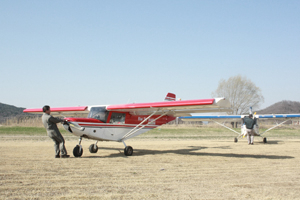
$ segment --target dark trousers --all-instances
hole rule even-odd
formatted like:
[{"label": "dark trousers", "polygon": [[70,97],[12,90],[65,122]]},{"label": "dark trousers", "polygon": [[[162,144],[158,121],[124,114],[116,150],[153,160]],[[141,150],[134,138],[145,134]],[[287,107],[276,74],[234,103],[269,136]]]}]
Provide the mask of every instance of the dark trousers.
[{"label": "dark trousers", "polygon": [[54,143],[55,153],[56,155],[60,155],[61,152],[61,155],[67,155],[67,152],[65,146],[65,141],[63,137],[60,132],[52,131],[48,131],[48,136],[53,140],[55,144]]}]

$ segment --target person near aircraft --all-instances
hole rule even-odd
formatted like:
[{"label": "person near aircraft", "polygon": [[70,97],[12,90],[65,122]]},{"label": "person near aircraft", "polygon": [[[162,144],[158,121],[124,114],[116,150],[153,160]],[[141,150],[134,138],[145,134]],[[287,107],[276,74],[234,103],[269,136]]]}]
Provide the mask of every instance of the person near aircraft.
[{"label": "person near aircraft", "polygon": [[64,120],[57,118],[54,117],[50,115],[51,111],[50,110],[50,106],[46,105],[43,107],[43,111],[42,120],[43,124],[46,129],[48,135],[54,142],[55,154],[55,158],[66,158],[70,157],[67,153],[65,146],[65,141],[58,128],[56,124],[62,122],[64,122]]},{"label": "person near aircraft", "polygon": [[249,144],[253,145],[254,137],[254,132],[253,128],[255,123],[256,123],[256,119],[254,118],[253,120],[253,115],[251,114],[249,114],[249,117],[245,117],[244,120],[245,126],[246,124],[247,132],[247,136],[248,144],[251,145]]}]

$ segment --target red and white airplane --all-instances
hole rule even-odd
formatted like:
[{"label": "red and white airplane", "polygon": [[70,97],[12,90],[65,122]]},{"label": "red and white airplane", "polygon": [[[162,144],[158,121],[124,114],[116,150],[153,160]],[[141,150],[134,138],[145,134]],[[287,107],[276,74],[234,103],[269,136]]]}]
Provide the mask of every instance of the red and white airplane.
[{"label": "red and white airplane", "polygon": [[[89,150],[92,154],[98,151],[97,141],[112,141],[123,142],[125,148],[123,153],[127,156],[131,156],[133,153],[133,148],[125,144],[126,140],[146,132],[161,125],[165,124],[176,119],[176,117],[183,116],[191,116],[191,113],[225,112],[230,111],[230,102],[224,98],[205,99],[195,100],[186,100],[176,101],[176,95],[172,93],[168,93],[165,99],[166,101],[161,102],[143,103],[137,103],[117,105],[106,105],[90,106],[72,107],[50,108],[52,114],[61,114],[88,113],[87,118],[81,118],[67,117],[63,118],[68,121],[63,125],[66,130],[79,137],[79,143],[74,149],[72,154],[76,157],[81,157],[83,152],[81,144],[82,138],[95,139],[96,143],[90,145]],[[29,113],[42,113],[42,108],[37,109],[26,109],[22,112]]]}]

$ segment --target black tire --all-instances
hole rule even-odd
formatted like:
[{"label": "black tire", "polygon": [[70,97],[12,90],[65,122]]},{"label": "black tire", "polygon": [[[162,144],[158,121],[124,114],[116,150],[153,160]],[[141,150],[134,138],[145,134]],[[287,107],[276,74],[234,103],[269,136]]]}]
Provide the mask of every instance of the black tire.
[{"label": "black tire", "polygon": [[133,153],[133,148],[130,146],[126,146],[124,150],[124,154],[127,156],[131,156]]},{"label": "black tire", "polygon": [[238,140],[235,136],[234,141],[236,144],[238,141]]},{"label": "black tire", "polygon": [[264,137],[263,139],[263,143],[267,143],[267,138]]},{"label": "black tire", "polygon": [[90,154],[91,153],[97,153],[98,149],[98,146],[95,144],[91,144],[89,147]]},{"label": "black tire", "polygon": [[73,150],[73,153],[74,157],[81,157],[83,153],[83,149],[79,147],[81,146],[77,145],[76,145]]}]

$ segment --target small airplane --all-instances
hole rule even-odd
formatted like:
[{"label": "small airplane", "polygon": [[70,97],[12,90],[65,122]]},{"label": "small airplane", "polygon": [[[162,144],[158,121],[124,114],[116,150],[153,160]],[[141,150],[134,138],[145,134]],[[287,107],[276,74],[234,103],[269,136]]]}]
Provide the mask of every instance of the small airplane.
[{"label": "small airplane", "polygon": [[[79,144],[74,147],[73,154],[76,157],[81,157],[83,152],[81,144],[82,138],[95,139],[96,143],[90,145],[89,150],[92,154],[98,151],[97,141],[114,141],[121,142],[125,145],[124,153],[127,157],[133,155],[133,148],[125,144],[125,141],[131,138],[174,120],[180,116],[191,116],[191,113],[224,112],[231,111],[229,101],[224,98],[218,98],[194,100],[184,100],[176,101],[176,95],[172,93],[168,93],[163,102],[141,103],[136,103],[117,105],[108,105],[86,106],[72,107],[50,108],[51,114],[65,114],[88,113],[87,118],[63,117],[66,121],[63,125],[64,128],[71,133],[79,137]],[[42,108],[36,109],[26,109],[22,112],[29,113],[43,113]]]},{"label": "small airplane", "polygon": [[[283,124],[292,119],[296,118],[300,118],[300,114],[271,114],[257,115],[256,112],[253,115],[253,119],[256,118],[256,123],[255,123],[253,128],[254,132],[254,136],[258,136],[263,138],[263,143],[267,143],[267,138],[262,136],[265,133]],[[178,118],[184,121],[212,121],[238,134],[238,135],[239,136],[234,138],[234,142],[238,142],[238,138],[243,137],[243,138],[247,135],[246,126],[243,122],[242,124],[240,133],[229,127],[225,125],[225,122],[229,122],[227,121],[234,122],[243,121],[244,118],[249,117],[249,115],[217,115],[213,116],[207,115],[205,116],[188,116],[180,117]],[[284,121],[279,123],[276,120],[276,125],[266,130],[262,133],[259,133],[259,127],[258,123],[259,119],[266,120],[264,119],[269,119],[280,120],[284,119]],[[249,114],[252,114],[252,109],[250,106]],[[224,123],[219,123],[222,122]]]}]

